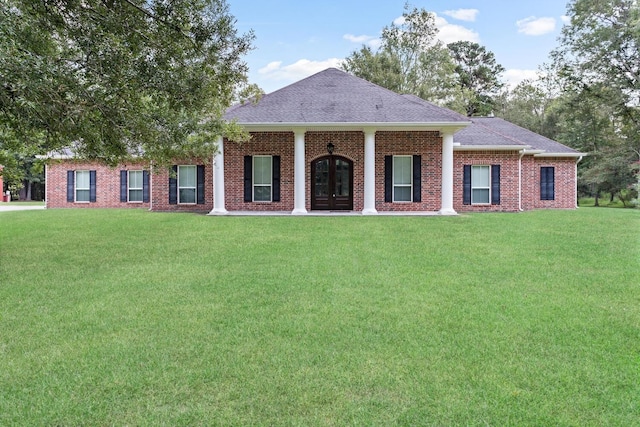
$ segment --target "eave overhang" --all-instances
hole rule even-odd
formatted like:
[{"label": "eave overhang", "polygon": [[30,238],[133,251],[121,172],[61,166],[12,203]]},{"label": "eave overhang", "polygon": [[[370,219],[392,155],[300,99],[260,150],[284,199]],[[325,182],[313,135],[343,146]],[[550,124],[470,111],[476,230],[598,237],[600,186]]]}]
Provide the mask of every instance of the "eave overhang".
[{"label": "eave overhang", "polygon": [[546,152],[542,152],[544,153],[534,154],[534,157],[538,158],[553,157],[562,158],[560,157],[567,158],[580,158],[588,155],[589,154],[581,153],[560,153]]},{"label": "eave overhang", "polygon": [[470,125],[472,122],[428,122],[424,123],[408,122],[399,122],[395,123],[387,122],[352,123],[346,122],[294,123],[251,123],[235,122],[249,132],[269,132],[322,131],[410,131],[432,131],[449,132],[454,133]]},{"label": "eave overhang", "polygon": [[515,145],[457,145],[454,142],[454,151],[520,151],[525,150],[531,146]]}]

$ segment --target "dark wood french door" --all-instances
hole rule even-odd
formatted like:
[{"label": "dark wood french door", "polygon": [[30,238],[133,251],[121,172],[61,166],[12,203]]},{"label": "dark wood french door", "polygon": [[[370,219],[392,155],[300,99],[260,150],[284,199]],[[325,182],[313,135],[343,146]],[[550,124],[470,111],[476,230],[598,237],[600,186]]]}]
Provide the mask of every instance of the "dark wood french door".
[{"label": "dark wood french door", "polygon": [[330,155],[314,160],[311,164],[311,210],[353,210],[353,162],[346,158],[337,156]]}]

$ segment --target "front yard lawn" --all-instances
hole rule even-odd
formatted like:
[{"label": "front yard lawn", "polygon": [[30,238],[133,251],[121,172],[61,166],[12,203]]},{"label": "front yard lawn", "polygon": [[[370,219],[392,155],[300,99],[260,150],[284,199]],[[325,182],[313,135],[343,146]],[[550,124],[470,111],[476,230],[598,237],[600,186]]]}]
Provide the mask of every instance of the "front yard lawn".
[{"label": "front yard lawn", "polygon": [[200,215],[151,213],[139,210],[55,210],[0,213],[0,425],[592,425],[638,425],[640,410],[640,211],[582,208],[575,211],[540,211],[517,214],[482,214],[445,217],[209,217]]}]

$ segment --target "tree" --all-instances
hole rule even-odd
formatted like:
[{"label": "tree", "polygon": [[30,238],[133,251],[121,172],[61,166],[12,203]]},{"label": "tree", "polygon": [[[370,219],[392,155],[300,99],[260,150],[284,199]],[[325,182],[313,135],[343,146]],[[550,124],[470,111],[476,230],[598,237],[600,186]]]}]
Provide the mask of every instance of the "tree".
[{"label": "tree", "polygon": [[568,99],[568,108],[565,112],[565,131],[570,130],[578,141],[585,133],[592,142],[590,161],[582,169],[582,175],[595,189],[597,197],[599,191],[607,191],[612,194],[619,193],[633,184],[634,176],[630,172],[639,159],[640,149],[640,57],[637,52],[640,45],[640,9],[636,0],[572,0],[568,6],[569,25],[563,27],[560,45],[552,54],[558,75],[563,85],[564,97]]},{"label": "tree", "polygon": [[135,154],[164,164],[177,156],[192,155],[198,157],[210,156],[215,150],[215,137],[225,132],[237,136],[239,129],[224,123],[220,118],[240,88],[246,87],[246,65],[240,58],[251,49],[253,34],[238,36],[225,0],[0,0],[0,161],[13,153],[32,155],[72,147],[79,156],[114,164]]},{"label": "tree", "polygon": [[453,77],[454,66],[447,50],[437,38],[438,31],[433,14],[421,9],[413,8],[411,11],[407,4],[401,20],[383,28],[380,48],[375,53],[371,48],[364,46],[358,51],[352,53],[341,66],[343,70],[399,93],[413,94],[430,101],[444,104],[451,101],[456,94]]},{"label": "tree", "polygon": [[496,62],[494,54],[477,43],[466,41],[458,41],[447,45],[455,66],[455,71],[457,84],[465,95],[465,109],[468,116],[479,115],[488,115],[496,109],[495,97],[504,84],[499,79],[500,74],[505,71],[504,67]]}]

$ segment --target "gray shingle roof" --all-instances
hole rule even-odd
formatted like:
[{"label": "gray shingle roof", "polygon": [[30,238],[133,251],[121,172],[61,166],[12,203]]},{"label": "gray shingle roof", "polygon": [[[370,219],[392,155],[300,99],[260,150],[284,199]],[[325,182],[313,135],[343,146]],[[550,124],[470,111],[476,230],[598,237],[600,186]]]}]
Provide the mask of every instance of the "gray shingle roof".
[{"label": "gray shingle roof", "polygon": [[231,107],[224,116],[226,120],[236,119],[241,124],[269,123],[273,124],[282,123],[413,123],[417,124],[432,123],[458,123],[462,125],[469,120],[464,116],[452,111],[427,102],[406,97],[335,68],[330,68],[325,70],[262,97],[257,104],[249,102]]},{"label": "gray shingle roof", "polygon": [[501,118],[495,117],[471,117],[472,125],[457,132],[454,136],[454,141],[464,145],[472,146],[493,145],[518,145],[529,146],[533,150],[543,150],[547,153],[564,154],[574,154],[579,155],[579,152],[555,141],[531,131],[511,123]]}]

